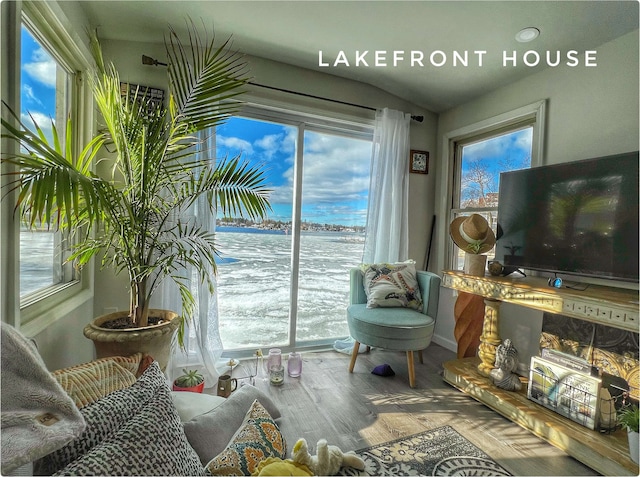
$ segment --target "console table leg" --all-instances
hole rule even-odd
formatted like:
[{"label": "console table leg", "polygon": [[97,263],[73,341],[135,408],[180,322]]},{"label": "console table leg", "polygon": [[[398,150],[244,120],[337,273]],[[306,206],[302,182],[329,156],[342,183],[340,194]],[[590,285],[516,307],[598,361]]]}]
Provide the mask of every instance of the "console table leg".
[{"label": "console table leg", "polygon": [[501,302],[497,300],[485,299],[485,310],[482,334],[480,337],[480,343],[478,352],[481,362],[478,366],[478,371],[485,376],[489,376],[490,371],[494,368],[496,355],[496,348],[501,342],[498,325],[499,321],[499,310]]}]

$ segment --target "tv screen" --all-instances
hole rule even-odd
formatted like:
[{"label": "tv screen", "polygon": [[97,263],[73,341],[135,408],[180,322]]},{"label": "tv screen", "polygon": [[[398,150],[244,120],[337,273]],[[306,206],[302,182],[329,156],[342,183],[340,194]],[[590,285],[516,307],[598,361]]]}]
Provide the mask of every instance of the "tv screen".
[{"label": "tv screen", "polygon": [[639,175],[638,152],[617,155],[502,173],[500,178],[496,252],[496,258],[505,265],[528,269],[629,281],[639,281]]}]

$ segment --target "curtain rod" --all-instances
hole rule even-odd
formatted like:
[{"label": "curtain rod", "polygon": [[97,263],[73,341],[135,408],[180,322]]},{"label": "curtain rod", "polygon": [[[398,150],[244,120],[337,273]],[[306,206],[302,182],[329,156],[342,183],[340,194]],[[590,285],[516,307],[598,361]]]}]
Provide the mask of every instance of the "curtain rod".
[{"label": "curtain rod", "polygon": [[[338,100],[328,98],[309,94],[286,89],[269,86],[249,81],[248,84],[259,87],[272,90],[305,97],[315,99],[336,103],[368,110],[376,111],[376,108]],[[142,65],[161,66],[166,66],[168,65],[146,55],[142,55]],[[411,115],[411,119],[417,122],[423,122],[424,116]]]},{"label": "curtain rod", "polygon": [[[309,98],[321,100],[335,103],[359,108],[374,111],[376,111],[376,108],[329,98],[319,96],[295,91],[261,84],[249,81],[248,84],[259,87],[276,91],[292,94]],[[418,122],[423,122],[424,118],[425,117],[421,116],[411,115],[411,119]]]}]

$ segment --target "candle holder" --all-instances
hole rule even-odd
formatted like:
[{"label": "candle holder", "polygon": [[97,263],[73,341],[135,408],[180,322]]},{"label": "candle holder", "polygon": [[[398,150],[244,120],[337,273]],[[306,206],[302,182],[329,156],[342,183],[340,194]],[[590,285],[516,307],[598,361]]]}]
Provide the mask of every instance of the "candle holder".
[{"label": "candle holder", "polygon": [[284,381],[284,367],[281,365],[274,365],[269,368],[269,376],[270,384],[276,386],[282,385]]},{"label": "candle holder", "polygon": [[[252,355],[251,359],[244,361],[240,361],[234,360],[244,376],[237,376],[238,386],[243,386],[248,383],[249,384],[255,386],[257,382],[268,382],[270,377],[269,374],[269,370],[261,349],[259,349]],[[228,374],[232,374],[235,364],[230,370]]]},{"label": "candle holder", "polygon": [[302,358],[300,353],[296,352],[290,352],[288,359],[288,375],[295,378],[300,377],[302,370]]}]

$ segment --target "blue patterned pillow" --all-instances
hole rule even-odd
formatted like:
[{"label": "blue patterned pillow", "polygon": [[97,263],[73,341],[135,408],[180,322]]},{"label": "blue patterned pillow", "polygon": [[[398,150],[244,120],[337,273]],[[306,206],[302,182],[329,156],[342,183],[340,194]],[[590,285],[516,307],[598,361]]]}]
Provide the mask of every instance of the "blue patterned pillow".
[{"label": "blue patterned pillow", "polygon": [[135,415],[156,395],[159,389],[168,388],[165,377],[156,362],[153,362],[135,383],[129,387],[115,391],[96,401],[84,407],[80,411],[85,419],[86,425],[85,431],[78,437],[63,447],[35,462],[33,471],[38,475],[51,475],[81,456],[115,432]]},{"label": "blue patterned pillow", "polygon": [[368,308],[383,307],[406,307],[421,311],[423,302],[417,280],[414,260],[397,263],[364,264],[361,267]]},{"label": "blue patterned pillow", "polygon": [[204,469],[196,453],[186,439],[180,418],[173,404],[169,388],[165,385],[157,390],[156,394],[129,420],[116,432],[108,437],[85,454],[54,475],[129,475],[190,476],[204,475]]}]

